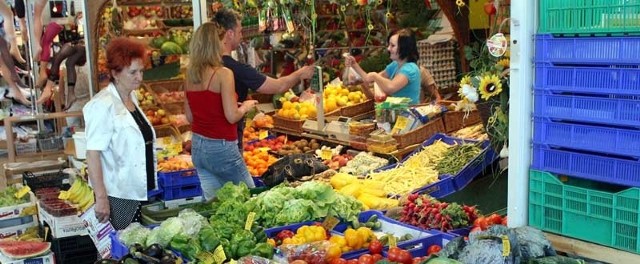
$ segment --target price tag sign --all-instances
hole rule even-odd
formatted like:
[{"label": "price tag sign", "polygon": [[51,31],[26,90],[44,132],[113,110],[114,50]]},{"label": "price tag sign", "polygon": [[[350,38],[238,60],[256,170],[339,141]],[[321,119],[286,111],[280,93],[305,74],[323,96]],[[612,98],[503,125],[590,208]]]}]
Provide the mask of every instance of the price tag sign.
[{"label": "price tag sign", "polygon": [[389,235],[389,246],[390,248],[397,247],[397,238],[393,235]]},{"label": "price tag sign", "polygon": [[402,116],[398,116],[396,119],[396,121],[391,133],[393,134],[397,134],[399,132],[403,130],[407,127],[408,123],[408,119],[406,117]]},{"label": "price tag sign", "polygon": [[226,256],[223,248],[222,245],[220,245],[214,250],[213,255],[214,261],[217,263],[223,263],[226,259],[227,258]]},{"label": "price tag sign", "polygon": [[247,217],[245,224],[245,230],[251,230],[252,225],[254,221],[256,213],[254,212],[250,212]]},{"label": "price tag sign", "polygon": [[20,199],[30,192],[31,189],[30,188],[28,185],[25,185],[14,194],[17,199]]},{"label": "price tag sign", "polygon": [[268,131],[266,130],[261,130],[259,133],[259,138],[260,140],[264,139],[268,137]]},{"label": "price tag sign", "polygon": [[324,160],[331,160],[332,156],[332,151],[329,149],[323,149],[325,150],[321,150],[321,158]]},{"label": "price tag sign", "polygon": [[510,245],[510,241],[508,237],[506,235],[502,235],[504,236],[501,236],[502,240],[502,245],[503,247],[502,252],[502,256],[506,257],[509,256],[511,249]]},{"label": "price tag sign", "polygon": [[340,221],[340,220],[333,216],[327,216],[324,220],[322,224],[322,225],[325,229],[326,230],[333,230],[337,225]]}]

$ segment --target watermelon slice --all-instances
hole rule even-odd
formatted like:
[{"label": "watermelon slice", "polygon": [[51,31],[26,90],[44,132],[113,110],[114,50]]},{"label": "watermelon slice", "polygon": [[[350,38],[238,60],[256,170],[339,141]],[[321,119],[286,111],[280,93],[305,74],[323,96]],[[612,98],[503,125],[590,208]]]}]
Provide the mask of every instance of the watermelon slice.
[{"label": "watermelon slice", "polygon": [[10,258],[15,259],[24,259],[42,255],[48,253],[51,245],[50,242],[23,241],[22,241],[2,240],[4,241],[0,241],[0,252],[4,255]]}]

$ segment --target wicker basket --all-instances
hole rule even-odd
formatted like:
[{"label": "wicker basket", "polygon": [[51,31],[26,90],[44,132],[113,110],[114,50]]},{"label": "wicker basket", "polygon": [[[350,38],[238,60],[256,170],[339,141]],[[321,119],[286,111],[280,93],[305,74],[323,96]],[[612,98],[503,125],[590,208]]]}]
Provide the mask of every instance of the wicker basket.
[{"label": "wicker basket", "polygon": [[342,107],[340,110],[340,115],[343,116],[348,117],[352,117],[375,110],[374,109],[374,101],[370,99],[367,101],[349,106]]},{"label": "wicker basket", "polygon": [[173,137],[177,140],[182,141],[181,133],[172,125],[163,125],[159,126],[154,126],[155,134],[156,134],[156,138]]},{"label": "wicker basket", "polygon": [[398,135],[393,135],[393,138],[397,140],[398,145],[397,149],[402,149],[412,145],[421,143],[428,139],[435,134],[440,132],[444,132],[445,129],[443,121],[441,117],[439,117],[407,133]]},{"label": "wicker basket", "polygon": [[305,121],[306,120],[296,120],[285,118],[275,115],[273,117],[274,123],[274,127],[284,130],[293,132],[298,133],[302,133],[303,131],[303,125]]},{"label": "wicker basket", "polygon": [[178,103],[182,104],[184,101],[174,102],[169,102],[163,101],[159,95],[164,93],[171,92],[184,92],[183,87],[184,80],[180,79],[172,79],[174,80],[154,81],[146,82],[146,86],[148,90],[154,97],[157,102],[162,105],[165,104],[173,104]]},{"label": "wicker basket", "polygon": [[444,113],[443,122],[444,122],[445,132],[448,133],[461,129],[468,126],[476,124],[481,122],[480,113],[476,110],[472,110],[465,118],[466,112],[462,111],[449,111]]}]

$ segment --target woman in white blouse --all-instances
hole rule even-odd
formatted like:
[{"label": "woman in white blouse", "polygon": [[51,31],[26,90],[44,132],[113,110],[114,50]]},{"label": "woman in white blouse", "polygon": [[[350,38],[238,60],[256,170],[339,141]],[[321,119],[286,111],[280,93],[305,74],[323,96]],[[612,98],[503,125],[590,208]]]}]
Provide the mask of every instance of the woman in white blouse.
[{"label": "woman in white blouse", "polygon": [[89,178],[94,190],[96,201],[95,210],[96,216],[100,222],[110,221],[116,230],[125,229],[131,222],[139,221],[141,201],[147,201],[147,192],[156,188],[156,164],[153,151],[155,142],[155,131],[139,107],[134,92],[142,83],[144,64],[145,48],[139,43],[126,38],[115,38],[107,46],[107,63],[111,76],[111,83],[88,102],[83,109],[86,126],[85,132],[87,139],[87,157]]}]

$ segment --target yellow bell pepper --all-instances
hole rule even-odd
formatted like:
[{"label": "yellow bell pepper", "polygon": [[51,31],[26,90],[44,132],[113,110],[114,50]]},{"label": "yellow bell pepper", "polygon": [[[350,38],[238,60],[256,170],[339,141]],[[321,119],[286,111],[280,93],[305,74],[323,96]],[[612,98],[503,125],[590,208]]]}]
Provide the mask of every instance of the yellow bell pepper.
[{"label": "yellow bell pepper", "polygon": [[330,182],[330,183],[334,189],[339,190],[345,186],[354,182],[357,181],[357,177],[344,173],[338,173],[331,177]]}]

